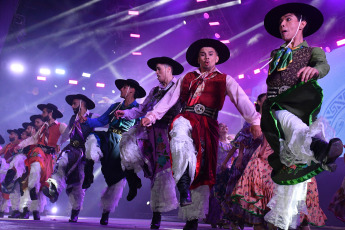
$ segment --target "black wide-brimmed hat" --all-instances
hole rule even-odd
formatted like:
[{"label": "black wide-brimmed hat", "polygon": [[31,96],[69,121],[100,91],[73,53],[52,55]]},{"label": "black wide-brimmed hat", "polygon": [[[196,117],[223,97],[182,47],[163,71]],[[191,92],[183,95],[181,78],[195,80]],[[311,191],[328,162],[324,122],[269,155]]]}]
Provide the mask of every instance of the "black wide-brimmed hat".
[{"label": "black wide-brimmed hat", "polygon": [[41,119],[43,121],[42,115],[34,115],[30,116],[30,119],[32,123],[36,123],[35,122],[36,119]]},{"label": "black wide-brimmed hat", "polygon": [[219,59],[219,61],[215,64],[221,64],[225,62],[229,59],[230,55],[230,52],[227,46],[223,43],[217,40],[213,39],[200,39],[191,44],[188,49],[186,53],[186,59],[188,63],[192,66],[197,67],[199,67],[198,59],[200,50],[204,47],[211,47],[215,49],[218,55]]},{"label": "black wide-brimmed hat", "polygon": [[172,59],[173,58],[166,57],[162,56],[164,57],[158,57],[152,58],[147,61],[147,65],[153,70],[156,71],[156,65],[159,64],[166,64],[171,66],[173,71],[172,70],[172,75],[177,75],[181,74],[184,70],[184,67],[178,62]]},{"label": "black wide-brimmed hat", "polygon": [[23,128],[26,130],[28,126],[30,126],[35,127],[34,122],[26,122],[22,123]]},{"label": "black wide-brimmed hat", "polygon": [[70,105],[72,105],[74,99],[78,99],[82,100],[86,102],[86,106],[88,110],[94,109],[95,107],[95,103],[90,99],[86,96],[82,94],[77,94],[73,95],[70,95],[66,96],[65,101],[66,99],[66,102]]},{"label": "black wide-brimmed hat", "polygon": [[281,17],[289,13],[297,14],[302,15],[302,20],[307,21],[307,25],[304,29],[303,36],[306,37],[314,33],[322,26],[324,19],[322,13],[316,8],[310,5],[302,3],[287,3],[278,6],[270,10],[266,15],[264,21],[264,26],[268,33],[277,38],[282,38],[279,30],[280,22]]},{"label": "black wide-brimmed hat", "polygon": [[142,98],[146,96],[146,92],[140,85],[136,80],[132,79],[126,79],[128,80],[122,79],[117,79],[115,82],[116,87],[120,90],[124,85],[129,85],[131,87],[136,89],[136,93],[137,97],[135,98]]},{"label": "black wide-brimmed hat", "polygon": [[52,110],[56,117],[57,118],[62,118],[63,116],[63,115],[54,104],[49,103],[47,104],[41,104],[37,105],[37,108],[41,110],[42,112],[44,108],[46,108]]},{"label": "black wide-brimmed hat", "polygon": [[0,136],[0,145],[4,144],[5,142],[5,141],[1,135]]},{"label": "black wide-brimmed hat", "polygon": [[19,129],[9,129],[8,128],[7,133],[10,134],[13,132],[17,134],[20,139],[20,137],[21,133]]},{"label": "black wide-brimmed hat", "polygon": [[25,130],[24,128],[19,128],[18,131],[20,135],[18,136],[21,137],[21,134],[26,131]]}]

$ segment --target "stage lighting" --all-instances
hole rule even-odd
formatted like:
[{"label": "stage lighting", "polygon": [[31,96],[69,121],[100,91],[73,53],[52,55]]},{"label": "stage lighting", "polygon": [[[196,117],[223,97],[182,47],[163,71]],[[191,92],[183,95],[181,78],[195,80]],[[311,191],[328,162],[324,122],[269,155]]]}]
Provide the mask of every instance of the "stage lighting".
[{"label": "stage lighting", "polygon": [[208,13],[204,13],[203,15],[204,19],[209,19],[209,17],[210,17]]},{"label": "stage lighting", "polygon": [[137,11],[129,10],[128,13],[130,15],[139,15],[139,11]]},{"label": "stage lighting", "polygon": [[196,0],[196,2],[206,2],[208,0]]},{"label": "stage lighting", "polygon": [[327,46],[326,48],[325,46],[325,52],[330,53],[331,52],[331,48]]},{"label": "stage lighting", "polygon": [[220,38],[220,34],[219,33],[215,33],[214,37],[215,36],[218,40]]},{"label": "stage lighting", "polygon": [[85,91],[87,89],[84,87],[82,87],[82,90]]},{"label": "stage lighting", "polygon": [[53,214],[56,214],[58,210],[56,206],[54,206],[51,210],[52,215]]},{"label": "stage lighting", "polygon": [[56,74],[63,75],[65,74],[65,70],[61,69],[56,69],[55,72]]},{"label": "stage lighting", "polygon": [[244,78],[244,74],[240,74],[239,76],[238,74],[238,79],[243,79]]},{"label": "stage lighting", "polygon": [[132,52],[132,55],[142,55],[142,53],[140,52]]},{"label": "stage lighting", "polygon": [[115,92],[115,90],[112,90],[113,95]]},{"label": "stage lighting", "polygon": [[217,26],[221,24],[217,21],[215,22],[209,22],[209,25],[212,26]]},{"label": "stage lighting", "polygon": [[58,86],[56,85],[53,86],[56,88],[58,88]]},{"label": "stage lighting", "polygon": [[76,80],[69,80],[69,84],[77,85],[78,83],[78,81]]},{"label": "stage lighting", "polygon": [[340,46],[345,44],[345,39],[344,39],[337,41],[337,46]]},{"label": "stage lighting", "polygon": [[260,73],[260,69],[255,69],[254,72],[254,74],[256,74]]},{"label": "stage lighting", "polygon": [[150,205],[150,201],[146,201],[148,202],[145,204]]},{"label": "stage lighting", "polygon": [[37,76],[37,80],[42,81],[46,81],[46,77],[42,76]]},{"label": "stage lighting", "polygon": [[96,87],[104,88],[105,86],[105,84],[103,83],[96,83]]},{"label": "stage lighting", "polygon": [[185,20],[184,19],[183,23],[185,26],[187,24]]},{"label": "stage lighting", "polygon": [[50,75],[51,73],[50,69],[46,68],[40,68],[39,72],[41,73],[39,74],[46,75]]},{"label": "stage lighting", "polygon": [[130,37],[136,38],[140,38],[140,34],[132,34],[131,32]]},{"label": "stage lighting", "polygon": [[225,44],[229,44],[231,42],[228,40],[220,40],[221,42]]},{"label": "stage lighting", "polygon": [[92,74],[88,73],[83,72],[82,75],[84,77],[88,77],[89,79],[91,75]]},{"label": "stage lighting", "polygon": [[18,63],[14,63],[10,65],[11,72],[12,71],[16,73],[22,73],[24,70],[24,66]]}]

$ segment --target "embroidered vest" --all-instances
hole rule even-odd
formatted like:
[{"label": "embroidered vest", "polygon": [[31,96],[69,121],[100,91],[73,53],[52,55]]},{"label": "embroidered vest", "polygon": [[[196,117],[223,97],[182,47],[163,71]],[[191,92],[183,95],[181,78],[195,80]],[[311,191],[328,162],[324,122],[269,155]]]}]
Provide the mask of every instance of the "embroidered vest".
[{"label": "embroidered vest", "polygon": [[[70,138],[70,141],[74,141],[76,140],[82,143],[84,143],[86,139],[91,132],[93,132],[94,129],[90,127],[84,122],[85,123],[81,123],[80,125],[83,137],[80,136],[77,130],[74,131],[74,135]],[[69,127],[72,128],[75,121],[76,115],[73,115],[70,120],[69,123]],[[90,113],[85,117],[90,118],[92,117],[92,113]]]}]

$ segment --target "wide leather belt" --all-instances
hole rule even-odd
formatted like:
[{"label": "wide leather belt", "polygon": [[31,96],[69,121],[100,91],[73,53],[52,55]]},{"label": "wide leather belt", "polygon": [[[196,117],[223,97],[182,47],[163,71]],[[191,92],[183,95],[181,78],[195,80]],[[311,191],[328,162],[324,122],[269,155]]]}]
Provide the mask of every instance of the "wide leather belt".
[{"label": "wide leather belt", "polygon": [[213,119],[217,119],[218,115],[218,110],[216,109],[209,108],[201,104],[196,104],[192,106],[186,106],[184,110],[185,111],[192,112],[201,115],[209,117]]},{"label": "wide leather belt", "polygon": [[123,131],[118,129],[113,128],[115,129],[109,128],[109,130],[107,131],[115,133],[119,135],[122,135]]},{"label": "wide leather belt", "polygon": [[53,147],[43,145],[39,144],[37,144],[37,147],[40,147],[43,151],[44,153],[54,155],[55,153],[55,148]]},{"label": "wide leather belt", "polygon": [[267,98],[270,98],[275,97],[284,92],[290,88],[290,86],[282,86],[280,87],[268,87],[267,92]]}]

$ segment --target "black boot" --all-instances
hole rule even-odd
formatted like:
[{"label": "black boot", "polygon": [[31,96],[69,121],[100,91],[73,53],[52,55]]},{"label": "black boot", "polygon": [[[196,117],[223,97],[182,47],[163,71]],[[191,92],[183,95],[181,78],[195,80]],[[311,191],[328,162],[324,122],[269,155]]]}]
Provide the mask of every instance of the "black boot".
[{"label": "black boot", "polygon": [[33,211],[33,216],[34,220],[40,220],[40,216],[39,211]]},{"label": "black boot", "polygon": [[21,214],[20,219],[29,219],[30,213],[28,207],[24,207],[23,212]]},{"label": "black boot", "polygon": [[342,141],[338,138],[335,138],[331,139],[329,143],[326,142],[318,138],[312,138],[312,144],[311,142],[310,148],[314,153],[315,158],[322,164],[327,165],[334,163],[337,158],[342,154],[343,149],[343,145]]},{"label": "black boot", "polygon": [[8,194],[13,192],[15,185],[15,183],[14,178],[16,174],[16,170],[13,169],[13,168],[8,170],[4,179],[2,183],[1,184],[1,191],[4,193],[8,193]]},{"label": "black boot", "polygon": [[158,229],[160,228],[161,220],[161,213],[159,212],[153,212],[153,216],[152,218],[151,225],[150,229]]},{"label": "black boot", "polygon": [[127,196],[127,200],[130,201],[132,200],[136,197],[137,193],[137,189],[139,189],[142,187],[141,180],[134,171],[135,170],[126,170],[125,172],[125,176],[128,183],[129,189],[128,195]]},{"label": "black boot", "polygon": [[36,190],[36,188],[32,188],[32,190],[31,188],[29,192],[31,200],[38,200],[38,196]]},{"label": "black boot", "polygon": [[0,212],[0,218],[4,218],[4,212]]},{"label": "black boot", "polygon": [[191,179],[188,172],[189,170],[189,165],[186,170],[181,177],[177,184],[177,187],[179,191],[180,195],[180,206],[183,207],[191,204],[192,202],[190,189],[189,188],[191,183]]},{"label": "black boot", "polygon": [[107,211],[108,212],[103,211],[102,216],[100,222],[101,225],[108,225],[109,213],[111,212]]},{"label": "black boot", "polygon": [[86,161],[84,169],[85,176],[84,179],[82,186],[83,189],[86,189],[90,187],[93,182],[94,178],[93,171],[94,165],[94,161],[92,160],[86,159]]},{"label": "black boot", "polygon": [[20,210],[14,210],[11,215],[8,216],[8,218],[12,218],[19,219],[21,215],[22,214],[18,211]]},{"label": "black boot", "polygon": [[197,230],[198,228],[198,219],[194,219],[194,220],[187,221],[183,229],[184,230]]},{"label": "black boot", "polygon": [[47,197],[48,197],[51,203],[55,203],[58,200],[59,194],[57,191],[57,189],[55,185],[53,184],[55,183],[50,183],[49,190],[48,187],[44,186],[42,189],[43,194]]},{"label": "black boot", "polygon": [[78,219],[78,217],[80,210],[76,210],[72,209],[71,216],[69,220],[69,222],[73,222],[76,223]]}]

